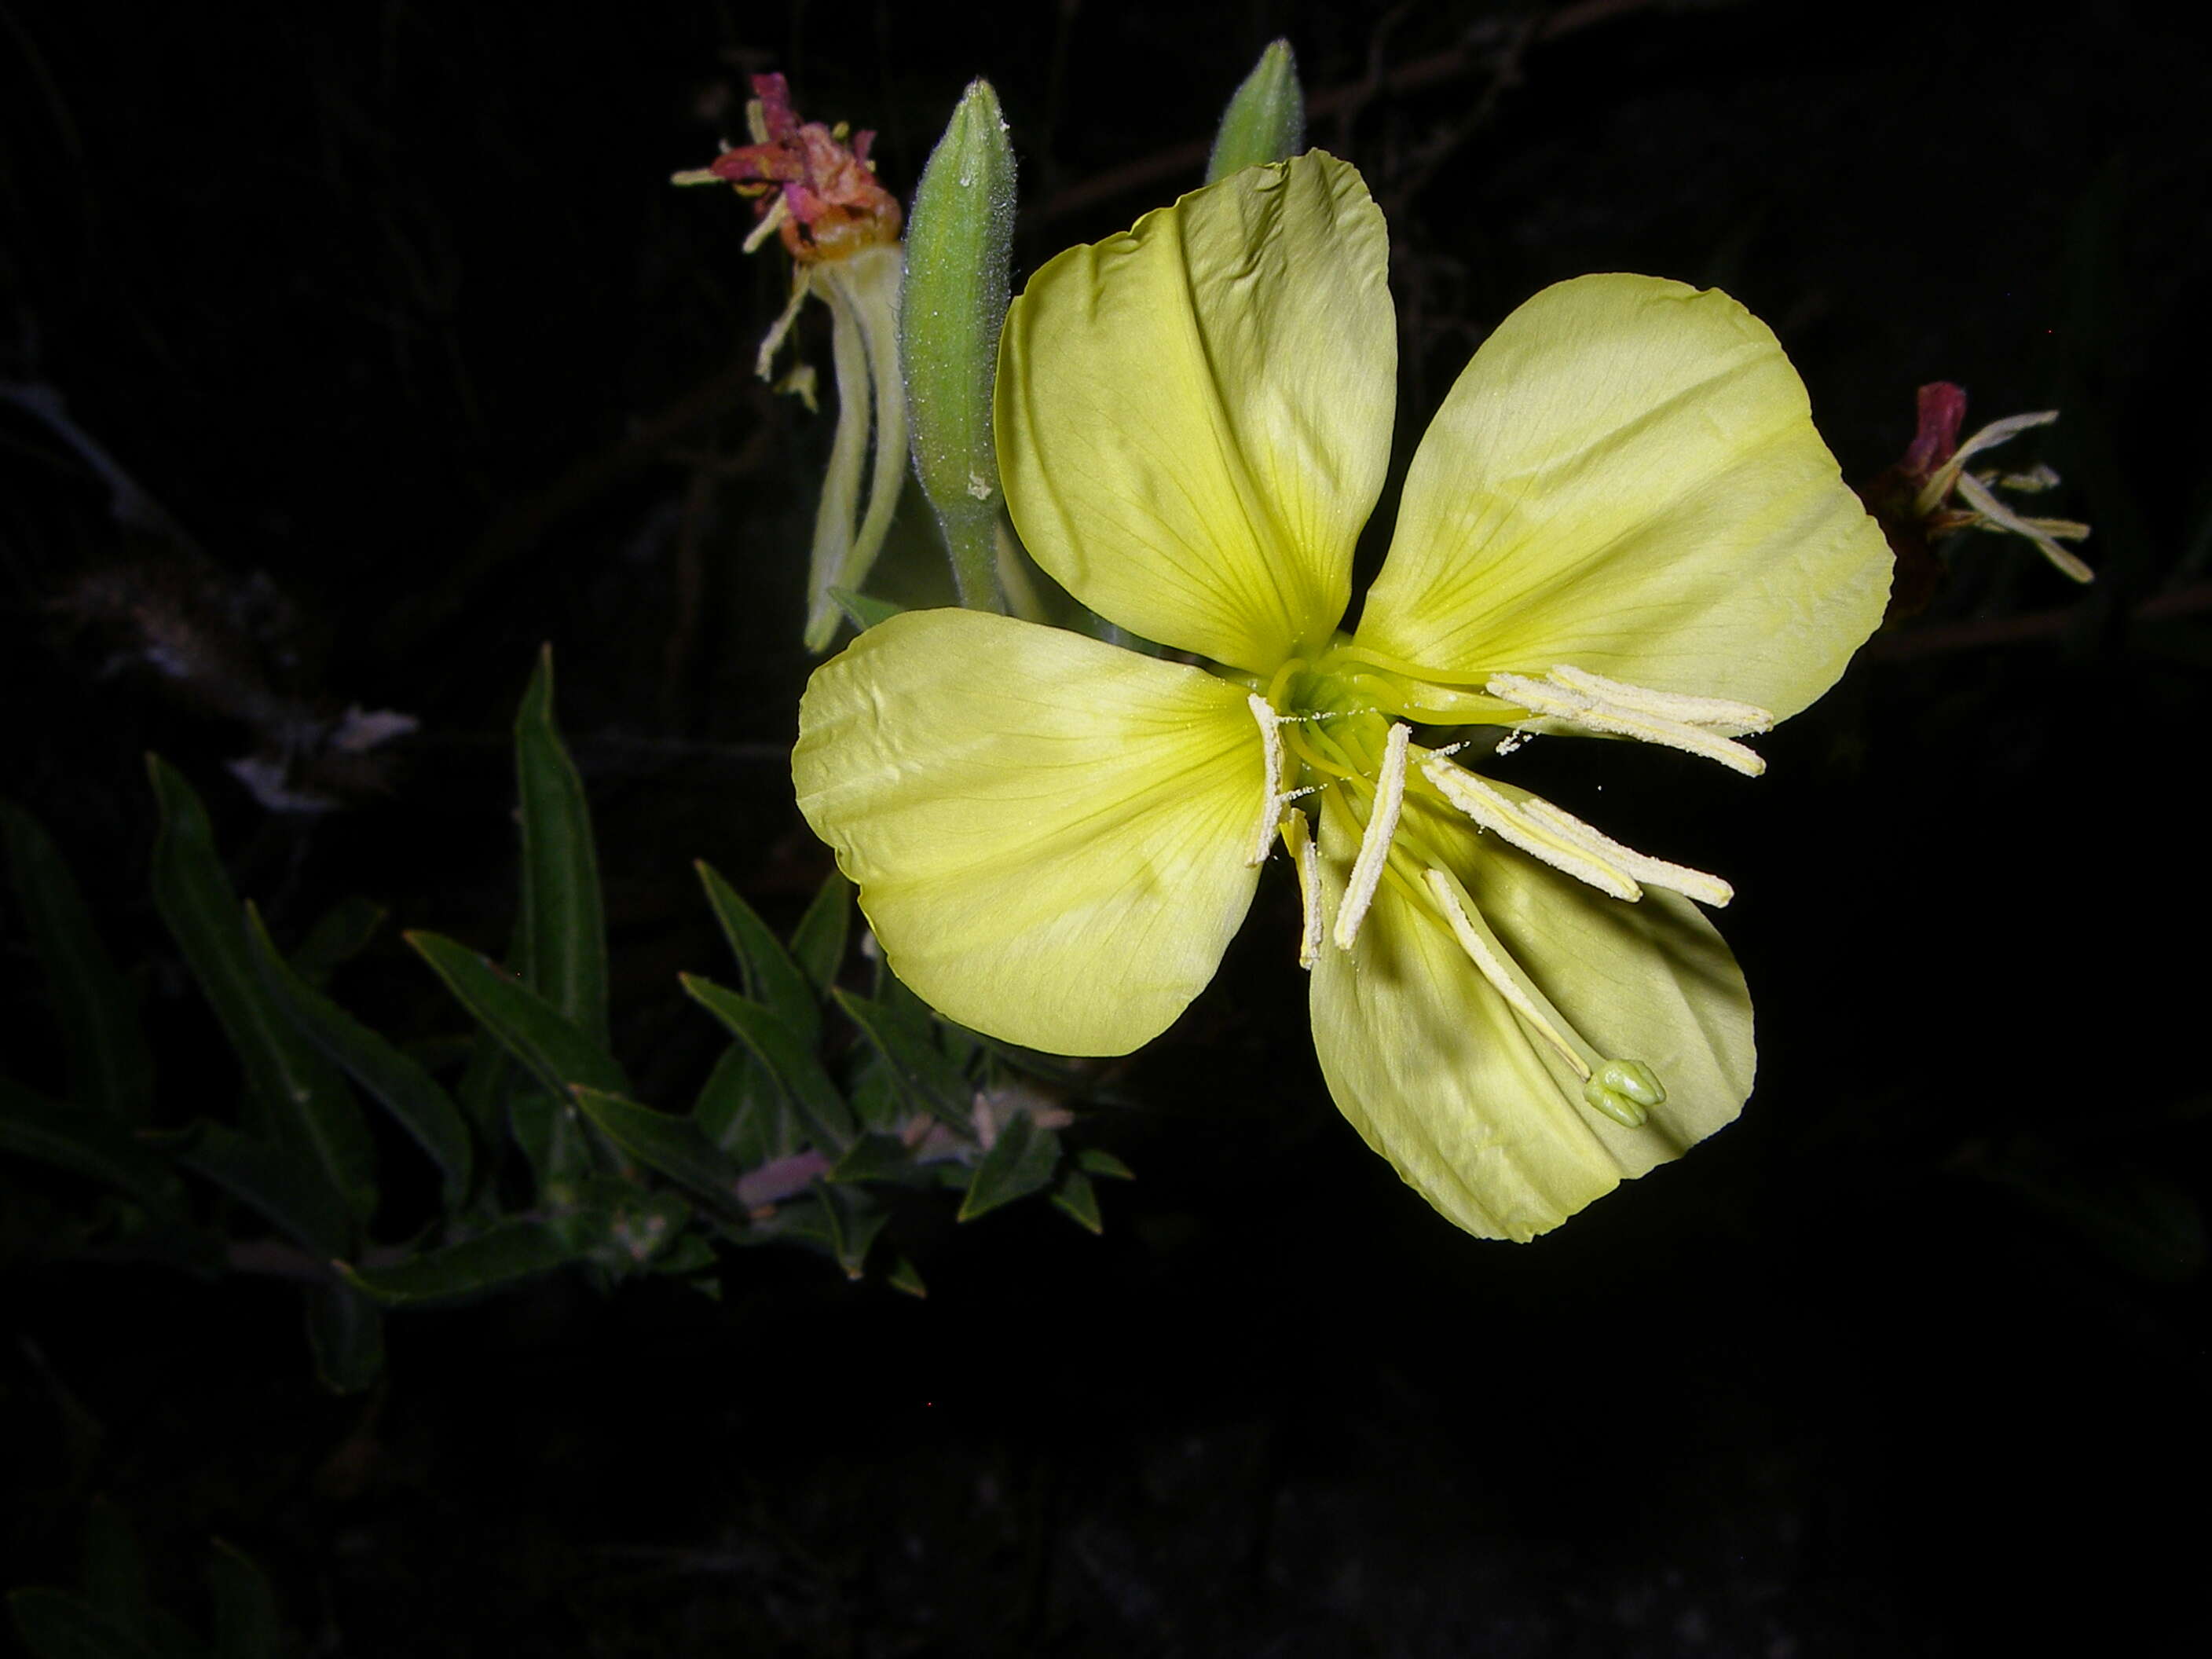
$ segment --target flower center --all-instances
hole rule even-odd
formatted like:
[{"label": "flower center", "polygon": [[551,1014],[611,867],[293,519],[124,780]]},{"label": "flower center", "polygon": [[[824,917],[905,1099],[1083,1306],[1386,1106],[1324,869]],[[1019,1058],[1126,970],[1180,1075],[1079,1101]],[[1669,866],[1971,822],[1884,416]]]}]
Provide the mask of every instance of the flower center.
[{"label": "flower center", "polygon": [[[1311,969],[1327,948],[1351,953],[1384,882],[1423,919],[1444,929],[1530,1033],[1559,1054],[1582,1080],[1584,1103],[1628,1127],[1641,1127],[1666,1097],[1662,1083],[1644,1062],[1607,1057],[1574,1029],[1498,938],[1445,849],[1452,824],[1471,825],[1624,902],[1639,901],[1646,886],[1666,888],[1718,908],[1733,893],[1720,878],[1636,852],[1540,798],[1486,781],[1449,758],[1465,742],[1430,749],[1413,742],[1413,726],[1501,726],[1522,732],[1567,727],[1661,743],[1757,776],[1765,763],[1735,738],[1773,724],[1766,712],[1742,702],[1650,690],[1561,664],[1540,678],[1498,672],[1483,677],[1480,687],[1443,683],[1340,640],[1317,659],[1291,659],[1249,698],[1265,759],[1265,787],[1248,862],[1262,863],[1279,835],[1297,872],[1303,902],[1299,963]],[[1310,811],[1328,816],[1358,844],[1331,915]]]}]

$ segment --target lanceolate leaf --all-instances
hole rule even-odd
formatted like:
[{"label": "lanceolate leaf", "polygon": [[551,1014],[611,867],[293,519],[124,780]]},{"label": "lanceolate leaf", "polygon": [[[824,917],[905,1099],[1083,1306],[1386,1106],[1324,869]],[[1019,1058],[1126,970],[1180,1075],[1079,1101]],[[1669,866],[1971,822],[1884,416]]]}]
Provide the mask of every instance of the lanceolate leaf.
[{"label": "lanceolate leaf", "polygon": [[927,1018],[915,1018],[908,1010],[838,990],[832,996],[884,1059],[910,1106],[963,1127],[968,1125],[968,1103],[972,1091],[966,1079],[935,1042],[935,1034]]},{"label": "lanceolate leaf", "polygon": [[387,1307],[477,1295],[562,1267],[581,1255],[554,1224],[536,1220],[518,1218],[500,1224],[474,1237],[387,1266],[364,1267],[341,1265],[340,1271],[349,1283]]},{"label": "lanceolate leaf", "polygon": [[420,1065],[307,984],[285,962],[270,938],[256,909],[248,904],[249,943],[264,984],[286,1014],[319,1050],[345,1070],[363,1090],[380,1102],[443,1171],[448,1206],[459,1205],[470,1188],[471,1150],[466,1127],[452,1098]]},{"label": "lanceolate leaf", "polygon": [[66,1048],[71,1095],[79,1103],[131,1123],[146,1121],[152,1095],[152,1065],[137,1019],[135,994],[114,964],[93,927],[88,910],[70,869],[41,826],[27,812],[11,805],[0,805],[0,811],[17,899],[45,975]]},{"label": "lanceolate leaf", "polygon": [[657,1112],[616,1096],[580,1086],[572,1092],[584,1115],[616,1144],[640,1163],[725,1204],[734,1204],[740,1169],[688,1118]]},{"label": "lanceolate leaf", "polygon": [[615,1095],[627,1092],[627,1083],[618,1066],[599,1041],[587,1035],[549,1001],[475,951],[449,939],[424,931],[404,935],[478,1022],[554,1095],[564,1097],[570,1084],[582,1084]]},{"label": "lanceolate leaf", "polygon": [[683,975],[681,981],[686,992],[720,1019],[758,1056],[784,1089],[787,1098],[811,1137],[826,1147],[842,1146],[854,1131],[850,1109],[811,1049],[801,1045],[767,1008],[699,976]]},{"label": "lanceolate leaf", "polygon": [[371,1386],[384,1367],[383,1315],[377,1305],[352,1285],[339,1282],[309,1286],[307,1293],[307,1326],[319,1377],[330,1391],[342,1395],[359,1393]]},{"label": "lanceolate leaf", "polygon": [[1049,1184],[1059,1159],[1059,1138],[1054,1131],[1038,1127],[1028,1113],[1015,1113],[1000,1131],[996,1140],[978,1165],[957,1218],[964,1222],[1039,1190]]},{"label": "lanceolate leaf", "polygon": [[608,1040],[608,973],[604,915],[592,828],[582,781],[562,741],[554,720],[552,658],[550,646],[544,649],[524,697],[514,727],[523,849],[522,895],[526,944],[524,976],[544,1000],[602,1047]]},{"label": "lanceolate leaf", "polygon": [[242,910],[221,865],[204,807],[183,776],[158,758],[149,757],[149,771],[161,811],[161,826],[153,856],[153,884],[157,907],[237,1053],[264,1115],[282,1145],[313,1165],[360,1218],[375,1209],[372,1144],[366,1122],[340,1074],[283,1014],[260,979],[249,952]]},{"label": "lanceolate leaf", "polygon": [[182,1192],[173,1171],[161,1158],[129,1135],[113,1119],[82,1106],[53,1101],[0,1078],[0,1151],[33,1158],[112,1187],[157,1212],[173,1212],[179,1206]]},{"label": "lanceolate leaf", "polygon": [[817,992],[787,949],[733,887],[711,866],[701,860],[696,866],[720,927],[741,966],[744,994],[766,1006],[801,1042],[811,1048],[819,1040],[821,1019]]},{"label": "lanceolate leaf", "polygon": [[852,911],[853,885],[834,867],[795,927],[791,944],[792,955],[818,993],[826,993],[834,983],[845,956]]},{"label": "lanceolate leaf", "polygon": [[387,918],[387,909],[365,896],[357,894],[339,901],[319,916],[292,954],[289,963],[295,977],[318,990],[322,988],[334,972],[364,950]]},{"label": "lanceolate leaf", "polygon": [[732,1044],[718,1062],[695,1103],[692,1117],[702,1133],[742,1168],[750,1169],[798,1150],[800,1136],[786,1103],[783,1089],[757,1055],[743,1044]]}]

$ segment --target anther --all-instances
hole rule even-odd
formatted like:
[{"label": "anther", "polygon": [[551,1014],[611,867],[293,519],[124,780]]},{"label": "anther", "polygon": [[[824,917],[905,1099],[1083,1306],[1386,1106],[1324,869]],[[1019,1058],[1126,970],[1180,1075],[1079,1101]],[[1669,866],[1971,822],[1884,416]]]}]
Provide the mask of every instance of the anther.
[{"label": "anther", "polygon": [[1757,706],[1732,700],[1659,691],[1608,678],[1565,664],[1553,667],[1547,678],[1615,706],[1719,731],[1731,736],[1770,731],[1776,722],[1771,712]]},{"label": "anther", "polygon": [[1401,722],[1390,726],[1382,762],[1375,782],[1375,797],[1334,924],[1334,940],[1340,950],[1351,951],[1379,883],[1401,810],[1406,777],[1410,728]]},{"label": "anther", "polygon": [[1680,893],[1713,908],[1725,908],[1733,899],[1733,887],[1720,877],[1644,854],[1613,840],[1585,822],[1539,798],[1530,798],[1521,805],[1525,816],[1585,849],[1591,856],[1612,863],[1634,881]]},{"label": "anther", "polygon": [[[1521,706],[1534,714],[1556,718],[1587,729],[1659,744],[1711,759],[1750,777],[1764,772],[1766,763],[1756,752],[1691,720],[1655,712],[1659,705],[1673,706],[1681,701],[1670,695],[1627,687],[1634,695],[1627,702],[1565,684],[1555,674],[1543,682],[1522,675],[1502,673],[1490,677],[1486,688],[1494,695]],[[1716,706],[1756,713],[1750,705],[1728,704],[1719,699],[1688,699],[1691,708],[1702,711]]]},{"label": "anther", "polygon": [[1302,811],[1285,814],[1279,830],[1290,853],[1298,883],[1302,909],[1298,959],[1300,968],[1310,971],[1318,960],[1323,940],[1322,913],[1323,902],[1319,866],[1314,850],[1308,819]]},{"label": "anther", "polygon": [[1592,1056],[1506,956],[1462,897],[1462,889],[1447,872],[1433,867],[1424,872],[1424,882],[1459,945],[1493,989],[1539,1037],[1558,1052],[1587,1085],[1595,1074]]},{"label": "anther", "polygon": [[1284,756],[1279,728],[1282,720],[1267,701],[1255,693],[1248,696],[1248,703],[1261,731],[1265,772],[1262,812],[1246,860],[1247,866],[1258,866],[1267,859],[1284,805],[1283,788]]},{"label": "anther", "polygon": [[1545,829],[1508,798],[1480,778],[1433,753],[1422,760],[1421,773],[1450,804],[1480,825],[1539,860],[1614,897],[1632,902],[1643,896],[1636,880],[1595,846]]}]

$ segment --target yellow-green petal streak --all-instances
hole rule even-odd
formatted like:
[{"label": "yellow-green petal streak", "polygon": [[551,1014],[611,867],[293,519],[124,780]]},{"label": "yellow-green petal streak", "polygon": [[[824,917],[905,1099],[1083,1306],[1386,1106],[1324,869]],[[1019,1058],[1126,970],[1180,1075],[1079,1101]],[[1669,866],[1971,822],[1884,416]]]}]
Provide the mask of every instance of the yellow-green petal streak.
[{"label": "yellow-green petal streak", "polygon": [[1132,232],[1066,252],[1039,270],[1012,307],[1001,338],[995,421],[1006,503],[1026,547],[1045,569],[1091,610],[1139,635],[1259,673],[1329,636],[1347,605],[1352,545],[1376,498],[1388,465],[1395,380],[1395,321],[1386,283],[1388,240],[1381,215],[1353,168],[1319,152],[1238,174],[1142,218]]},{"label": "yellow-green petal streak", "polygon": [[1769,329],[1727,295],[1646,276],[1602,274],[1556,284],[1518,307],[1476,352],[1424,438],[1410,469],[1392,550],[1366,601],[1358,643],[1444,677],[1543,673],[1564,663],[1654,690],[1741,700],[1786,718],[1824,692],[1881,619],[1892,566],[1886,544],[1813,426],[1805,390]]},{"label": "yellow-green petal streak", "polygon": [[1258,872],[1245,863],[1264,793],[1264,760],[1243,688],[1193,668],[1154,659],[1080,636],[985,612],[940,611],[902,614],[872,628],[813,675],[803,701],[793,770],[799,808],[860,889],[860,902],[890,964],[908,985],[951,1018],[1002,1039],[1066,1054],[1124,1054],[1159,1034],[1210,980],[1249,905]]}]

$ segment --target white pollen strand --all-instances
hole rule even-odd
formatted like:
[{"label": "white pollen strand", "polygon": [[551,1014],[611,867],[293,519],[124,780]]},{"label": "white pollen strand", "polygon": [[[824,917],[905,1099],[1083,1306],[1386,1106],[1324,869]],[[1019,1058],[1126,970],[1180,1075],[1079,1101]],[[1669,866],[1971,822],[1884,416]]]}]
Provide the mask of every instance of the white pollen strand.
[{"label": "white pollen strand", "polygon": [[1288,848],[1298,881],[1302,908],[1302,922],[1298,955],[1298,965],[1310,972],[1319,958],[1324,939],[1322,919],[1323,898],[1320,872],[1306,817],[1303,811],[1286,814],[1282,822],[1281,833]]},{"label": "white pollen strand", "polygon": [[1525,815],[1565,838],[1583,846],[1592,855],[1608,860],[1645,884],[1678,892],[1714,908],[1725,908],[1734,897],[1732,886],[1719,877],[1646,855],[1611,839],[1592,826],[1540,798],[1532,798],[1522,805]]},{"label": "white pollen strand", "polygon": [[1431,755],[1422,762],[1422,773],[1453,805],[1476,823],[1541,861],[1616,898],[1632,902],[1641,897],[1641,889],[1631,874],[1595,846],[1533,821],[1528,813],[1476,775]]},{"label": "white pollen strand", "polygon": [[1552,1020],[1551,1011],[1537,1004],[1483,928],[1478,928],[1462,904],[1449,877],[1443,871],[1431,867],[1423,875],[1433,902],[1449,925],[1455,939],[1485,979],[1540,1037],[1558,1051],[1587,1083],[1592,1073],[1590,1064]]},{"label": "white pollen strand", "polygon": [[1517,675],[1500,674],[1491,678],[1486,689],[1540,715],[1556,718],[1589,729],[1671,747],[1717,762],[1747,776],[1759,776],[1766,768],[1763,757],[1747,747],[1686,721],[1647,714],[1601,701],[1588,693]]},{"label": "white pollen strand", "polygon": [[1283,809],[1284,751],[1279,734],[1280,719],[1266,699],[1255,693],[1248,696],[1248,702],[1261,731],[1265,771],[1265,797],[1259,824],[1245,861],[1248,866],[1259,866],[1267,857]]},{"label": "white pollen strand", "polygon": [[1379,882],[1401,811],[1411,729],[1402,723],[1392,723],[1382,763],[1376,778],[1375,799],[1335,920],[1334,939],[1339,950],[1351,951]]},{"label": "white pollen strand", "polygon": [[1553,667],[1547,678],[1615,707],[1713,729],[1725,728],[1727,736],[1770,731],[1776,722],[1771,712],[1757,706],[1731,700],[1660,691],[1607,678],[1567,665]]}]

